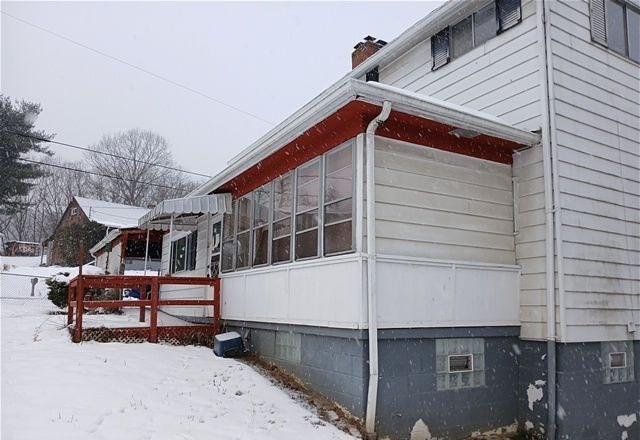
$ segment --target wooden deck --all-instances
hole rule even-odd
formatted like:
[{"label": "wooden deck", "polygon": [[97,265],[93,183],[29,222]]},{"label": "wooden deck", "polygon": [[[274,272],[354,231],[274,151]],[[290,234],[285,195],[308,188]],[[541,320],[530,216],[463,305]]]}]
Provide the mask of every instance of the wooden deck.
[{"label": "wooden deck", "polygon": [[[70,281],[68,295],[68,311],[67,320],[74,343],[88,340],[130,342],[141,342],[145,340],[154,343],[161,341],[175,343],[195,341],[205,338],[211,338],[221,330],[221,295],[219,278],[193,277],[145,276],[99,275],[86,275],[80,274]],[[96,309],[99,308],[110,308],[114,309],[131,308],[139,308],[139,322],[146,322],[146,309],[150,307],[149,326],[125,327],[115,327],[83,328],[83,320],[85,309]],[[158,326],[158,312],[160,307],[175,307],[194,307],[213,306],[213,324],[194,325],[186,322],[184,326]],[[170,299],[164,300],[160,298],[160,287],[163,285],[211,286],[213,290],[213,299]],[[123,289],[138,289],[140,293],[140,300],[84,300],[88,289],[106,289],[104,288]]]}]

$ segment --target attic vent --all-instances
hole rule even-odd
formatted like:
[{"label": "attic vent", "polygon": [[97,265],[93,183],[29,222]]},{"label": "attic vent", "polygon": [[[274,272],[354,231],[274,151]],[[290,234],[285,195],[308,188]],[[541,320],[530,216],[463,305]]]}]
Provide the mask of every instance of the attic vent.
[{"label": "attic vent", "polygon": [[499,31],[502,32],[520,23],[522,19],[521,7],[520,0],[496,0],[497,11],[497,15],[499,27]]},{"label": "attic vent", "polygon": [[604,0],[590,0],[590,9],[591,31],[591,36],[594,41],[603,45],[607,46],[605,10]]},{"label": "attic vent", "polygon": [[433,65],[432,66],[432,71],[448,63],[450,58],[449,49],[449,28],[445,28],[433,36],[431,45]]},{"label": "attic vent", "polygon": [[378,66],[377,66],[372,69],[366,73],[366,78],[365,78],[367,82],[371,81],[378,82],[379,80],[379,70]]},{"label": "attic vent", "polygon": [[71,209],[71,216],[73,216],[77,215],[78,211],[76,207],[75,207]]}]

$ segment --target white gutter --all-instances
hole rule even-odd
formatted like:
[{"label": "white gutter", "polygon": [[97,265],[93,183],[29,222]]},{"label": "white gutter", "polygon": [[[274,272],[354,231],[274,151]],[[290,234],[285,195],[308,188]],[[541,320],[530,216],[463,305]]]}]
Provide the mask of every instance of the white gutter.
[{"label": "white gutter", "polygon": [[265,159],[315,125],[334,113],[348,103],[357,100],[381,106],[385,100],[392,102],[395,110],[414,115],[457,127],[469,129],[484,134],[516,142],[523,145],[536,145],[539,141],[539,135],[516,128],[494,116],[486,114],[425,95],[414,93],[403,89],[374,82],[366,82],[350,78],[331,94],[326,96],[312,107],[305,106],[306,111],[293,119],[289,118],[256,143],[246,152],[240,155],[224,170],[203,185],[192,192],[187,197],[210,193],[226,182]]},{"label": "white gutter", "polygon": [[391,102],[384,101],[381,113],[374,120],[370,122],[366,130],[366,193],[367,231],[367,291],[368,325],[369,367],[369,377],[366,410],[365,430],[369,439],[376,439],[375,426],[378,382],[378,344],[377,321],[376,276],[375,205],[375,133],[379,126],[389,117],[391,110]]},{"label": "white gutter", "polygon": [[554,97],[552,59],[550,43],[550,7],[548,1],[543,0],[537,3],[537,28],[539,36],[539,65],[541,80],[541,97],[543,122],[542,127],[542,141],[545,211],[546,312],[547,316],[546,327],[547,350],[547,439],[556,440],[556,419],[557,397],[556,322],[555,269],[557,264],[558,276],[558,295],[560,310],[560,318],[561,340],[564,333],[564,277],[561,234],[562,230],[560,211],[558,173],[558,162],[556,146],[554,141],[555,133],[555,113],[553,107]]}]

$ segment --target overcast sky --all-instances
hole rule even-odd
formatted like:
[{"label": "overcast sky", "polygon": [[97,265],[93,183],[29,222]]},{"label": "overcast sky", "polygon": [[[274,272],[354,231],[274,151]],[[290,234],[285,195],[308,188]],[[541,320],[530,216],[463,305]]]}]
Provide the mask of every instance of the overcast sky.
[{"label": "overcast sky", "polygon": [[[326,3],[179,3],[175,2],[105,3],[86,2],[56,3],[4,2],[0,6],[6,13],[189,87],[275,124],[295,111],[351,69],[350,54],[354,44],[367,34],[389,41],[438,6],[440,2],[386,3],[382,2]],[[3,14],[1,18],[1,88],[4,95],[41,103],[43,107],[37,126],[55,134],[58,141],[90,146],[104,134],[136,127],[153,130],[167,138],[178,163],[186,169],[212,175],[222,169],[228,159],[269,130],[272,125],[166,82]],[[54,145],[53,150],[60,157],[78,160],[81,156],[77,151]]]}]

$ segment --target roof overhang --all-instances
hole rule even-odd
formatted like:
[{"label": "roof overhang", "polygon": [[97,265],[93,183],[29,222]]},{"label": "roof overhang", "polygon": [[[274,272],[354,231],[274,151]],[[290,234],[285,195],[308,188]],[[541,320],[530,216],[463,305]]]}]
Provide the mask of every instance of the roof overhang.
[{"label": "roof overhang", "polygon": [[[392,115],[377,134],[389,137],[505,163],[510,163],[513,150],[539,143],[539,135],[512,126],[493,116],[441,100],[384,84],[350,79],[328,94],[323,95],[280,124],[230,161],[226,169],[192,192],[191,196],[219,191],[230,192],[237,196],[258,186],[288,169],[292,169],[303,160],[307,160],[364,131],[368,123],[379,113],[383,103],[388,100],[392,105]],[[450,132],[456,129],[464,129],[478,134],[474,139],[464,139]],[[281,156],[274,160],[277,151]]]},{"label": "roof overhang", "polygon": [[231,212],[231,194],[212,194],[164,200],[149,212],[139,219],[138,224],[140,228],[145,229],[168,230],[173,222],[176,229],[193,229],[197,223],[197,217],[203,214],[214,214]]}]

